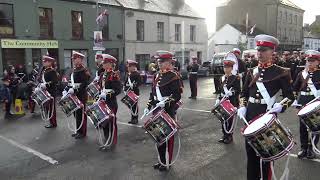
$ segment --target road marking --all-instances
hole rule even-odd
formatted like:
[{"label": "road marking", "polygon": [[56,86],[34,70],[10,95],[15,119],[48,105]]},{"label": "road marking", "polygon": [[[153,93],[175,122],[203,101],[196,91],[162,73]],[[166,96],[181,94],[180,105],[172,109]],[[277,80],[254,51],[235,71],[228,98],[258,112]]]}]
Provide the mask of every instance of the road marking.
[{"label": "road marking", "polygon": [[182,108],[182,110],[185,110],[198,112],[211,113],[211,111],[203,110],[196,109]]},{"label": "road marking", "polygon": [[197,97],[197,99],[204,99],[213,100],[217,98],[212,97]]},{"label": "road marking", "polygon": [[140,125],[130,124],[128,123],[117,121],[118,124],[129,126],[134,127],[141,128],[144,126]]},{"label": "road marking", "polygon": [[40,158],[54,165],[54,164],[58,164],[58,161],[55,160],[50,157],[39,152],[26,146],[19,143],[15,141],[0,135],[0,138],[6,141],[14,146],[19,148],[32,154],[39,157]]},{"label": "road marking", "polygon": [[[307,160],[312,161],[320,163],[320,159],[304,159]],[[291,157],[299,158],[298,157],[296,154],[290,154]]]}]

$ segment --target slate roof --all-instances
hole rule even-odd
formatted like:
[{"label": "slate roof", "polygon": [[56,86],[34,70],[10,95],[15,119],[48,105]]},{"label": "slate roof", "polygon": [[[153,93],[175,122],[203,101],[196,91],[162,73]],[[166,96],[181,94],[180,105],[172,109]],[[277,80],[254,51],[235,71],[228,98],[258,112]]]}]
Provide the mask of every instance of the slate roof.
[{"label": "slate roof", "polygon": [[[228,24],[230,25],[239,31],[243,34],[246,34],[246,27],[245,25],[233,24]],[[252,34],[249,34],[250,31],[252,27],[253,26],[249,27],[248,28],[248,36],[255,36],[261,34],[265,34],[265,32],[264,32],[260,29],[256,27],[255,28]]]},{"label": "slate roof", "polygon": [[289,0],[280,0],[280,3],[284,5],[289,6],[300,10],[304,10]]}]

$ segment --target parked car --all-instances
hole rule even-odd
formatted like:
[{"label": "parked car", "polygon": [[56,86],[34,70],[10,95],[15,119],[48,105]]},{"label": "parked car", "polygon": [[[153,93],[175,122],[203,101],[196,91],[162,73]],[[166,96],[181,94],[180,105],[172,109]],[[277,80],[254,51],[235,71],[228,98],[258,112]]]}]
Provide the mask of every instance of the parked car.
[{"label": "parked car", "polygon": [[223,60],[227,53],[218,53],[214,55],[211,61],[212,70],[214,75],[220,75],[224,74],[223,65]]},{"label": "parked car", "polygon": [[202,66],[201,64],[198,71],[198,76],[203,76],[208,77],[212,71],[211,68],[212,70],[211,66],[211,62],[209,61],[205,61],[207,62],[203,62]]}]

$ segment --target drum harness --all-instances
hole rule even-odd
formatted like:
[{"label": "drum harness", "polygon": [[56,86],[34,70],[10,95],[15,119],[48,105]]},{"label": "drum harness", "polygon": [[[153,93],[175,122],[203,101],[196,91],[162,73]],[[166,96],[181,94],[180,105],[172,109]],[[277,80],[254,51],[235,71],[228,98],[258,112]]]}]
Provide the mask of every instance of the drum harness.
[{"label": "drum harness", "polygon": [[[45,108],[43,103],[42,105],[41,103],[40,108],[41,117],[46,124],[48,124],[50,120],[53,116],[54,112],[53,114],[55,103],[54,99],[51,95],[50,97],[50,101],[48,102],[52,101],[51,106],[48,103],[48,112],[45,112]],[[49,82],[47,83],[44,77],[44,72],[42,75],[42,82],[45,84],[49,84]],[[38,83],[38,87],[34,90],[37,91],[37,89],[41,88],[40,86],[39,88],[40,83],[39,85]],[[49,110],[50,108],[51,107],[51,111]]]},{"label": "drum harness", "polygon": [[[158,161],[161,165],[166,167],[167,169],[176,162],[179,156],[181,147],[181,142],[179,133],[177,130],[178,143],[178,147],[177,154],[173,161],[170,164],[169,161],[169,154],[168,143],[169,139],[167,137],[166,140],[166,150],[165,154],[166,164],[162,163],[160,157],[159,153],[157,149],[158,145],[159,144],[155,143],[155,147],[158,154]],[[164,97],[162,96],[158,85],[156,87],[156,96],[159,101],[161,101],[158,103],[162,103],[167,101],[172,95],[171,95],[168,97]],[[140,118],[142,119],[146,116],[147,116],[160,107],[158,106],[160,105],[156,105],[155,107],[146,114],[142,114],[144,115]],[[178,124],[177,127],[179,127]],[[174,123],[176,123],[175,121]]]},{"label": "drum harness", "polygon": [[[311,78],[308,78],[308,77],[308,73],[307,70],[303,70],[302,75],[304,79],[308,79],[308,82],[307,81],[308,86],[315,97],[315,99],[314,99],[308,103],[307,104],[307,105],[312,103],[319,99],[320,95],[319,97],[320,93],[319,90],[317,90],[314,84],[311,79]],[[316,154],[320,155],[320,150],[316,147],[315,143],[316,137],[316,135],[319,135],[320,133],[319,131],[315,132],[311,131],[308,127],[308,138],[310,139],[312,147],[312,149]]]},{"label": "drum harness", "polygon": [[[71,123],[72,124],[68,119],[67,123],[68,121],[68,128],[72,131],[74,131],[74,133],[78,133],[76,132],[81,129],[83,125],[84,119],[85,118],[84,107],[79,108],[82,110],[82,119],[78,129],[76,126],[76,122],[73,129],[73,127],[71,127]],[[72,72],[71,77],[71,85],[73,89],[77,89],[79,87],[79,83],[75,83],[74,80],[74,75]]]},{"label": "drum harness", "polygon": [[[105,142],[103,142],[102,132],[100,131],[102,131],[99,125],[97,127],[97,133],[98,141],[100,145],[100,148],[104,149],[108,147],[112,146],[114,138],[115,123],[117,122],[112,122],[113,131],[111,131],[111,126],[109,126],[109,130],[108,139],[107,138]],[[103,85],[102,84],[103,88],[101,92],[105,92],[107,95],[107,93],[111,93],[113,92],[112,88],[111,90],[109,89],[105,89],[105,86]],[[101,100],[100,96],[97,101],[95,103],[99,102]],[[115,118],[117,117],[114,117],[113,121],[115,121]],[[110,123],[109,121],[108,123]]]}]

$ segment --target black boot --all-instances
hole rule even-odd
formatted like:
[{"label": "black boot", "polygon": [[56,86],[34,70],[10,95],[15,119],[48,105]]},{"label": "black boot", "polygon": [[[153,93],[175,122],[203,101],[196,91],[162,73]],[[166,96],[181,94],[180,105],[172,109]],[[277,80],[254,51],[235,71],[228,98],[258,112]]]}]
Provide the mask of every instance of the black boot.
[{"label": "black boot", "polygon": [[160,171],[168,171],[168,168],[166,166],[160,165],[159,170]]},{"label": "black boot", "polygon": [[160,169],[158,168],[162,165],[159,163],[157,163],[153,165],[154,170],[155,169]]},{"label": "black boot", "polygon": [[315,159],[316,157],[315,153],[313,152],[312,148],[309,148],[307,152],[307,158],[310,159]]},{"label": "black boot", "polygon": [[303,158],[307,157],[307,150],[305,149],[303,149],[297,153],[299,154],[297,155],[299,159],[303,159]]},{"label": "black boot", "polygon": [[233,141],[233,137],[232,136],[229,136],[225,137],[225,138],[223,142],[225,144],[229,144]]}]

